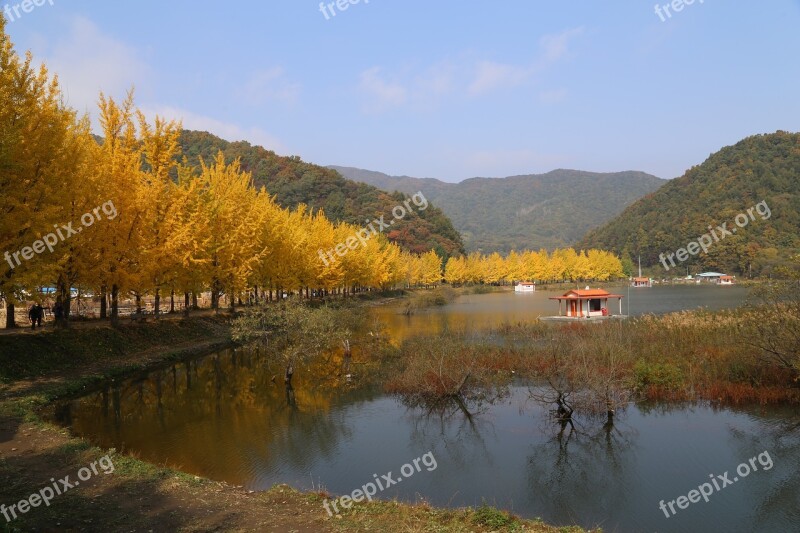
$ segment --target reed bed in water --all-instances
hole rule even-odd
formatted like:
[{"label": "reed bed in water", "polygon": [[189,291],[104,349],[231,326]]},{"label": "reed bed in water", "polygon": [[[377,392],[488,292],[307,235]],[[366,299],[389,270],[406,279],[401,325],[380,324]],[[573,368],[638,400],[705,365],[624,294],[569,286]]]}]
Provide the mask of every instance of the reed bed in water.
[{"label": "reed bed in water", "polygon": [[647,316],[622,322],[550,324],[526,323],[503,325],[481,335],[470,332],[452,332],[408,341],[401,347],[403,367],[387,384],[387,391],[418,401],[454,397],[462,393],[466,399],[480,400],[491,396],[516,377],[549,383],[557,390],[553,398],[566,393],[579,409],[592,413],[611,413],[631,400],[686,401],[707,400],[727,404],[758,403],[800,403],[799,367],[782,364],[762,348],[765,328],[753,326],[765,316],[755,308],[727,311],[685,311],[662,316]]}]

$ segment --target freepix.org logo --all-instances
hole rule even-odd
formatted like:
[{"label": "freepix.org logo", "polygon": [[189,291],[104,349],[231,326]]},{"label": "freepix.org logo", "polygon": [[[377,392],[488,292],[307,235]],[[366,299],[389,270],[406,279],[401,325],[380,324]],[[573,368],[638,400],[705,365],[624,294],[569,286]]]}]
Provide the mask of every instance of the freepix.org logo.
[{"label": "freepix.org logo", "polygon": [[761,220],[765,220],[770,219],[772,212],[765,200],[751,207],[744,212],[737,215],[734,220],[736,227],[728,228],[728,221],[716,227],[708,226],[709,233],[703,234],[695,240],[688,243],[685,248],[680,248],[674,252],[666,254],[662,252],[659,256],[659,260],[665,269],[669,271],[671,267],[667,264],[668,260],[672,268],[676,268],[675,257],[680,263],[688,260],[690,256],[696,255],[702,251],[704,254],[708,252],[712,245],[723,240],[728,236],[732,236],[737,232],[739,228],[745,228],[751,222],[756,220],[755,212],[761,217]]},{"label": "freepix.org logo", "polygon": [[353,503],[358,503],[366,500],[371,502],[373,496],[384,490],[400,482],[405,478],[409,478],[417,472],[421,472],[420,461],[426,468],[427,472],[433,472],[438,466],[437,462],[432,451],[427,453],[400,467],[400,476],[393,477],[391,471],[383,475],[379,479],[378,474],[373,474],[374,482],[370,481],[364,485],[359,489],[354,490],[350,495],[345,495],[331,501],[327,499],[323,500],[323,505],[329,516],[340,513],[338,506],[339,504],[343,509],[348,510],[352,507]]},{"label": "freepix.org logo", "polygon": [[81,482],[89,481],[93,476],[97,476],[101,472],[106,475],[114,473],[115,469],[111,456],[107,455],[89,465],[80,469],[77,474],[77,480],[71,480],[70,474],[58,480],[51,478],[51,485],[46,486],[17,503],[8,506],[4,504],[0,506],[0,513],[8,523],[18,518],[18,514],[22,515],[37,507],[43,505],[49,507],[53,499],[79,486]]},{"label": "freepix.org logo", "polygon": [[6,20],[10,23],[14,22],[19,19],[25,14],[31,13],[36,7],[40,7],[46,3],[53,7],[54,3],[54,0],[22,0],[24,1],[14,4],[6,4],[3,9]]},{"label": "freepix.org logo", "polygon": [[[694,4],[696,0],[674,0],[663,5],[655,4],[655,12],[662,22],[665,22],[673,17],[673,12],[676,13],[680,12],[687,6]],[[697,0],[700,4],[704,4],[704,0]]]},{"label": "freepix.org logo", "polygon": [[101,209],[107,220],[112,220],[119,215],[113,201],[108,201],[100,206],[96,207],[90,212],[84,214],[80,220],[82,227],[73,228],[73,221],[65,225],[54,224],[55,232],[48,233],[40,239],[35,241],[29,246],[25,246],[21,249],[12,253],[5,250],[4,257],[12,270],[21,265],[20,256],[26,261],[32,259],[35,254],[40,254],[47,250],[51,253],[55,250],[56,245],[79,233],[85,228],[91,227],[97,221],[103,220],[100,215]]},{"label": "freepix.org logo", "polygon": [[355,250],[359,245],[366,246],[367,241],[373,236],[383,232],[412,212],[411,204],[415,205],[420,212],[426,210],[429,204],[421,191],[415,194],[401,205],[395,206],[392,210],[393,219],[387,222],[383,215],[371,222],[367,220],[368,225],[346,239],[345,242],[337,244],[334,248],[326,251],[319,249],[318,254],[320,258],[326,266],[336,262],[336,258],[333,252],[339,257],[343,257],[351,250]]},{"label": "freepix.org logo", "polygon": [[[319,9],[324,16],[325,20],[329,20],[337,15],[337,13],[346,11],[350,6],[359,4],[362,0],[337,0],[333,2],[320,2]],[[364,4],[368,4],[370,0],[363,0]]]}]

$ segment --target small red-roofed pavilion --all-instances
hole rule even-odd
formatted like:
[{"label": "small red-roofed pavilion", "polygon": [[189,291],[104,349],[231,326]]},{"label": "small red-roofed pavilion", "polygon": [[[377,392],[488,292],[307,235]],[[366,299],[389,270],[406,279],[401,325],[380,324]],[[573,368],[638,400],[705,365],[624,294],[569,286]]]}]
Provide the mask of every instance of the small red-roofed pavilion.
[{"label": "small red-roofed pavilion", "polygon": [[[618,299],[619,303],[619,314],[622,315],[622,295],[613,294],[601,289],[588,289],[582,290],[570,290],[561,296],[551,297],[549,299],[559,301],[559,316],[564,316],[572,318],[583,318],[611,316],[611,312],[608,306],[608,299]],[[562,314],[562,301],[566,302],[566,314]]]}]

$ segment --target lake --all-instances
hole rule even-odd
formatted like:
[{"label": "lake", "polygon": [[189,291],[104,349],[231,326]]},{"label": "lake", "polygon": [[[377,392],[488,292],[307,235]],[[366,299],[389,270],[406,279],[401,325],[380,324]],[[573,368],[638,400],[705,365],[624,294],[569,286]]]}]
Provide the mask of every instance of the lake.
[{"label": "lake", "polygon": [[[529,400],[529,385],[519,383],[510,388],[508,395],[469,420],[455,409],[429,414],[408,408],[378,389],[330,387],[309,372],[297,371],[291,392],[282,383],[282,367],[269,363],[263,349],[231,349],[134,378],[62,405],[56,416],[75,433],[99,445],[136,453],[142,459],[260,491],[282,482],[303,489],[325,489],[336,495],[348,494],[390,472],[397,479],[403,466],[430,452],[435,459],[436,469],[423,468],[378,494],[379,498],[422,499],[438,506],[480,506],[483,502],[559,525],[601,526],[606,531],[800,531],[800,413],[795,409],[779,407],[718,408],[712,405],[631,405],[608,430],[601,421],[580,420],[576,431],[562,430],[548,417],[548,409]],[[480,327],[527,320],[547,311],[547,293],[523,295],[504,293],[464,297],[449,305],[408,317],[396,315],[397,307],[382,307],[375,311],[396,338],[447,327]],[[732,307],[741,303],[745,294],[739,287],[667,287],[641,290],[631,297],[631,314],[676,310],[682,293],[685,306]],[[682,510],[667,518],[658,503],[683,496],[710,480],[709,475],[735,477],[737,466],[759,456],[770,459],[771,469],[755,459],[757,470]]]},{"label": "lake", "polygon": [[[401,340],[411,335],[439,333],[444,330],[470,330],[494,327],[507,323],[512,324],[536,320],[539,316],[558,315],[558,303],[548,299],[567,291],[538,290],[532,293],[516,293],[512,291],[463,296],[447,305],[420,310],[409,316],[401,314],[402,304],[377,307],[374,311],[394,339]],[[634,316],[650,313],[660,314],[689,309],[705,308],[711,310],[717,310],[737,307],[744,303],[750,290],[740,286],[723,287],[709,284],[695,285],[657,286],[650,288],[630,288],[626,286],[603,286],[611,293],[623,295],[622,305],[624,314]],[[617,300],[609,301],[609,306],[614,314],[619,312]]]}]

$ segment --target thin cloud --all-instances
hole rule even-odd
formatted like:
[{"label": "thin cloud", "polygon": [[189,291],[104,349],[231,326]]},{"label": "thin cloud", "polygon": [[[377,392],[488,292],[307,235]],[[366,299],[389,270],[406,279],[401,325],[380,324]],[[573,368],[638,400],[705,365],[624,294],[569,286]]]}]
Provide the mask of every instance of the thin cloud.
[{"label": "thin cloud", "polygon": [[511,89],[533,81],[536,75],[569,55],[569,45],[572,40],[583,33],[583,27],[566,30],[557,34],[543,36],[540,40],[540,54],[533,63],[528,65],[516,65],[482,61],[477,65],[475,77],[469,87],[469,95],[477,96],[496,91]]},{"label": "thin cloud", "polygon": [[276,102],[293,105],[297,102],[301,88],[300,84],[288,81],[283,67],[278,66],[255,72],[236,95],[250,105],[257,106],[272,102]]},{"label": "thin cloud", "polygon": [[365,110],[370,111],[380,111],[389,107],[394,107],[402,105],[406,103],[408,98],[408,90],[400,84],[388,80],[383,77],[380,67],[374,67],[361,73],[359,86],[361,91],[367,95],[369,100],[365,106]]},{"label": "thin cloud", "polygon": [[122,95],[133,86],[147,85],[152,76],[152,70],[139,56],[136,49],[103,33],[93,22],[86,18],[78,16],[71,21],[69,33],[66,39],[52,43],[52,52],[44,60],[50,70],[58,74],[66,102],[80,112],[95,113],[99,95],[102,92],[108,95]]},{"label": "thin cloud", "polygon": [[534,72],[530,67],[523,67],[507,64],[496,63],[488,61],[482,61],[477,65],[475,77],[468,89],[468,93],[473,96],[485,94],[499,89],[515,87],[527,81]]},{"label": "thin cloud", "polygon": [[187,110],[169,106],[145,106],[141,110],[150,121],[156,116],[182,122],[183,128],[191,130],[206,131],[229,141],[239,141],[243,140],[255,145],[259,145],[280,154],[286,154],[290,153],[286,145],[276,137],[258,127],[244,128],[236,124],[192,112]]},{"label": "thin cloud", "polygon": [[[78,16],[72,19],[67,37],[49,44],[51,51],[43,60],[50,71],[58,75],[66,103],[80,112],[87,112],[92,116],[94,127],[98,126],[97,105],[100,92],[122,99],[132,87],[148,87],[154,73],[147,63],[141,59],[136,49],[103,33],[90,19]],[[245,128],[238,125],[167,105],[142,105],[142,110],[151,121],[157,115],[162,117],[181,121],[184,128],[211,132],[227,140],[245,140],[280,153],[290,153],[286,146],[278,138],[259,128]],[[263,90],[272,84],[272,90],[267,92],[268,97],[290,100],[296,96],[297,87],[284,81],[282,70],[271,69],[255,75],[248,86],[254,97],[260,86]]]},{"label": "thin cloud", "polygon": [[[368,98],[364,108],[366,112],[380,112],[388,109],[406,106],[427,110],[444,96],[458,96],[474,98],[502,90],[508,90],[533,83],[544,70],[570,56],[570,43],[584,32],[583,26],[566,30],[559,33],[540,37],[538,55],[529,64],[514,64],[481,59],[466,59],[455,63],[447,62],[432,65],[417,75],[413,71],[391,72],[378,66],[363,71],[359,78],[359,89]],[[542,98],[549,103],[565,96],[561,93],[553,94],[542,93]]]},{"label": "thin cloud", "polygon": [[583,33],[584,27],[579,27],[564,31],[558,34],[543,36],[540,40],[540,44],[543,50],[543,59],[546,64],[552,64],[564,58],[568,53],[568,49],[570,41]]}]

